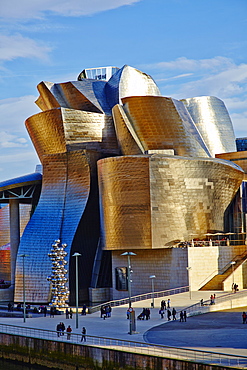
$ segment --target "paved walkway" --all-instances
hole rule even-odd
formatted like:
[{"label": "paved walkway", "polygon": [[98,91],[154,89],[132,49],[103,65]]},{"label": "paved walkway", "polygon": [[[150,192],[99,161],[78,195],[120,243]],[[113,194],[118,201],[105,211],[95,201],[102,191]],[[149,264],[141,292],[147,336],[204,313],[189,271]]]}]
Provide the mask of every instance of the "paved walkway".
[{"label": "paved walkway", "polygon": [[[167,318],[161,319],[158,311],[162,298],[155,298],[155,308],[151,309],[151,320],[137,320],[137,333],[132,335],[128,335],[129,329],[129,321],[126,317],[126,312],[128,305],[117,307],[113,307],[111,318],[104,319],[100,318],[100,312],[84,316],[79,315],[79,328],[76,330],[76,315],[74,314],[72,319],[66,319],[65,315],[57,316],[52,318],[37,314],[23,322],[23,318],[16,318],[0,317],[0,323],[26,327],[52,330],[56,330],[56,325],[61,321],[65,322],[65,326],[71,325],[73,333],[81,334],[81,328],[85,326],[89,335],[142,342],[158,343],[171,346],[182,347],[213,351],[247,356],[247,325],[242,325],[241,312],[245,309],[241,308],[239,312],[209,313],[204,315],[189,317],[186,323],[174,322],[167,322]],[[204,301],[209,299],[211,292],[206,291],[192,292],[192,300],[188,292],[165,297],[166,301],[170,297],[172,309],[174,306],[178,312],[195,303],[197,303],[203,298]],[[151,307],[151,299],[146,301],[134,302],[133,305],[137,316],[141,312],[143,307]],[[216,297],[225,294],[224,292],[214,292]]]}]

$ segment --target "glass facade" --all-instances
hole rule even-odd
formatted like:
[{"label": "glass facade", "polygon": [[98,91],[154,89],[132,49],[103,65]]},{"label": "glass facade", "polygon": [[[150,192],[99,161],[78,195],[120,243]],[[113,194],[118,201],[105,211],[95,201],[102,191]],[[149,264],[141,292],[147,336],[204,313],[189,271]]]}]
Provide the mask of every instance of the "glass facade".
[{"label": "glass facade", "polygon": [[244,138],[237,138],[236,141],[237,151],[247,151],[247,139],[246,137]]}]

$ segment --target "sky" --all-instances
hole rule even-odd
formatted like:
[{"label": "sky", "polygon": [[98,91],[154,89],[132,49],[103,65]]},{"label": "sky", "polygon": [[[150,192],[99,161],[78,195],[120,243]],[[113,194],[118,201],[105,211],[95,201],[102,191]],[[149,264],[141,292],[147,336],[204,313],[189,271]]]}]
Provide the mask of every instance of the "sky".
[{"label": "sky", "polygon": [[35,104],[38,94],[36,86],[42,81],[48,81],[56,83],[77,80],[77,76],[83,69],[92,67],[115,66],[120,68],[126,64],[151,75],[159,87],[163,96],[179,99],[207,95],[216,96],[224,101],[232,120],[236,137],[247,137],[247,0],[69,0],[9,0],[0,2],[0,181],[6,180],[34,172],[36,165],[40,163],[25,127],[25,119],[41,111]]}]

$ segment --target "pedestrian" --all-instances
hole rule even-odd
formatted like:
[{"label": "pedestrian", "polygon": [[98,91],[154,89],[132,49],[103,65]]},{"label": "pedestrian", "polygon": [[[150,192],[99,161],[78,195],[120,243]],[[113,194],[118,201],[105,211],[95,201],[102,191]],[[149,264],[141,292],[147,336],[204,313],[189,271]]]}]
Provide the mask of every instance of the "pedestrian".
[{"label": "pedestrian", "polygon": [[69,314],[71,320],[73,317],[73,312],[71,308],[70,309]]},{"label": "pedestrian", "polygon": [[69,311],[67,307],[66,310],[66,319],[69,319]]},{"label": "pedestrian", "polygon": [[200,301],[201,306],[204,306],[204,302],[202,298]]},{"label": "pedestrian", "polygon": [[161,319],[165,318],[164,317],[164,310],[162,307],[159,311],[160,316],[161,314]]},{"label": "pedestrian", "polygon": [[44,306],[44,311],[43,309],[44,313],[44,317],[46,317],[47,312],[47,308],[48,307]]},{"label": "pedestrian", "polygon": [[65,326],[63,322],[60,323],[61,329],[61,335],[64,335],[65,327]]},{"label": "pedestrian", "polygon": [[180,322],[184,322],[183,310],[182,312],[181,310],[180,315]]},{"label": "pedestrian", "polygon": [[54,315],[55,311],[54,313],[55,309],[53,306],[50,308],[50,317],[53,317],[54,319]]},{"label": "pedestrian", "polygon": [[169,322],[171,319],[171,312],[168,308],[167,311],[167,318]]},{"label": "pedestrian", "polygon": [[101,318],[104,318],[105,320],[106,311],[105,310],[105,306],[101,306]]},{"label": "pedestrian", "polygon": [[174,320],[176,320],[176,311],[174,307],[172,310],[173,321]]},{"label": "pedestrian", "polygon": [[84,326],[82,329],[82,333],[81,342],[84,342],[82,341],[86,342],[86,329]]},{"label": "pedestrian", "polygon": [[72,329],[70,325],[69,324],[66,331],[67,333],[67,340],[70,340],[71,336]]},{"label": "pedestrian", "polygon": [[84,304],[82,308],[82,313],[80,314],[85,315],[86,315],[86,305]]},{"label": "pedestrian", "polygon": [[245,324],[247,319],[247,317],[246,312],[243,312],[242,314],[243,324]]},{"label": "pedestrian", "polygon": [[56,327],[57,335],[58,338],[61,334],[61,323],[58,323]]},{"label": "pedestrian", "polygon": [[187,314],[185,310],[184,309],[183,316],[184,322],[186,322],[187,318]]},{"label": "pedestrian", "polygon": [[169,298],[167,301],[167,308],[170,308],[170,303],[171,303]]}]

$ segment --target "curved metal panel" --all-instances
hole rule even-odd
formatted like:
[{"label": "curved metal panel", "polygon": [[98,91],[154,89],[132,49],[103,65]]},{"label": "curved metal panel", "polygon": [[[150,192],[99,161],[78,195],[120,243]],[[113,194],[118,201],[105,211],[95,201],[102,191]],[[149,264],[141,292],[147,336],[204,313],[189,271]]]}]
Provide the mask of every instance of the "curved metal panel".
[{"label": "curved metal panel", "polygon": [[113,107],[112,112],[118,141],[123,155],[127,155],[144,154],[144,149],[142,144],[135,133],[133,128],[131,124],[122,107],[118,104]]},{"label": "curved metal panel", "polygon": [[100,195],[101,217],[102,232],[104,236],[105,244],[105,249],[109,250],[120,249],[130,249],[134,247],[137,249],[146,249],[151,248],[151,221],[150,198],[149,180],[148,157],[144,156],[127,156],[125,157],[119,157],[104,159],[98,161],[98,172]]},{"label": "curved metal panel", "polygon": [[219,99],[215,97],[209,96],[202,96],[182,100],[188,110],[204,140],[211,153],[213,157],[217,154],[236,151],[235,135],[234,134],[232,123],[227,110],[224,103]]},{"label": "curved metal panel", "polygon": [[[67,244],[68,260],[70,250],[77,228],[86,206],[89,194],[90,186],[90,171],[87,158],[84,151],[74,151],[74,152],[45,156],[44,161],[43,185],[39,203],[34,213],[23,234],[18,253],[29,255],[25,260],[26,271],[27,301],[34,302],[45,302],[49,301],[49,296],[50,286],[46,279],[51,273],[51,264],[48,253],[54,240],[61,238],[62,242]],[[15,301],[22,300],[22,266],[21,261],[17,258],[16,272]]]},{"label": "curved metal panel", "polygon": [[101,218],[102,236],[104,240],[104,247],[108,250],[113,250],[117,249],[121,250],[128,249],[132,249],[134,245],[136,249],[145,249],[151,248],[151,221],[150,198],[148,160],[148,156],[127,156],[121,157],[103,159],[98,161],[98,173],[100,197]]},{"label": "curved metal panel", "polygon": [[49,154],[62,153],[66,151],[66,149],[64,133],[61,109],[53,109],[48,111],[47,111],[36,114],[30,117],[26,120],[25,124],[34,146],[41,161],[43,156]]},{"label": "curved metal panel", "polygon": [[173,99],[164,97],[150,96],[132,96],[122,99],[124,105],[123,107],[135,131],[145,150],[174,149],[176,155],[208,157],[210,155],[198,131],[189,115],[181,114],[181,105],[178,109]]},{"label": "curved metal panel", "polygon": [[158,155],[150,156],[150,172],[151,192],[152,218],[152,234],[153,238],[152,242],[153,248],[160,248],[180,240],[189,240],[194,237],[204,238],[205,233],[210,232],[224,231],[224,213],[237,191],[242,181],[244,175],[241,168],[230,162],[207,158],[166,157]]},{"label": "curved metal panel", "polygon": [[229,162],[216,159],[157,155],[149,156],[132,156],[103,159],[98,162],[101,209],[105,249],[114,250],[156,248],[163,248],[172,244],[176,241],[189,240],[192,233],[202,237],[207,231],[223,231],[223,214],[240,186],[244,173],[239,167]]},{"label": "curved metal panel", "polygon": [[132,96],[147,95],[151,95],[160,96],[161,94],[157,86],[152,77],[132,67],[126,65],[116,72],[107,83],[105,87],[105,91],[109,105],[112,109],[114,105],[123,103],[121,101],[123,97]]}]

